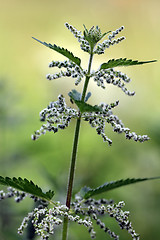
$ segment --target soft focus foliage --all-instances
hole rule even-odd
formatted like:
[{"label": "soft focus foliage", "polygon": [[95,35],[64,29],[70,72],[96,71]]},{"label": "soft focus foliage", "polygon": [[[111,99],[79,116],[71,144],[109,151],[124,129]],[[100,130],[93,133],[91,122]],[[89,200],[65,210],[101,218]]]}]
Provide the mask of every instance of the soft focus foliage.
[{"label": "soft focus foliage", "polygon": [[[88,28],[95,24],[101,27],[104,31],[113,30],[120,26],[125,24],[125,35],[128,41],[124,41],[118,46],[113,48],[100,57],[96,67],[98,67],[102,61],[106,62],[111,58],[153,59],[159,59],[159,48],[160,34],[158,29],[160,22],[159,12],[160,2],[156,0],[150,1],[128,1],[124,0],[106,1],[76,1],[70,0],[65,2],[57,1],[22,1],[18,0],[12,1],[1,1],[0,16],[1,33],[0,44],[0,130],[1,134],[0,143],[0,175],[17,176],[30,179],[44,187],[58,189],[62,194],[66,188],[67,176],[66,170],[69,164],[72,144],[74,122],[61,134],[57,133],[56,137],[49,134],[46,138],[42,138],[37,142],[32,142],[30,136],[37,126],[42,124],[37,121],[39,111],[47,105],[49,101],[55,101],[60,92],[67,95],[74,83],[73,79],[62,79],[49,82],[44,78],[48,69],[47,63],[53,60],[62,59],[59,54],[37,45],[30,36],[36,37],[72,50],[76,57],[79,50],[76,40],[62,25],[67,21],[73,23],[79,30],[84,22]],[[109,148],[104,146],[99,138],[89,126],[84,123],[81,130],[76,176],[75,191],[79,190],[82,185],[88,185],[94,187],[108,181],[119,178],[154,176],[159,175],[160,167],[159,161],[160,157],[159,142],[160,129],[159,124],[160,114],[159,110],[160,70],[159,63],[149,65],[139,68],[135,66],[127,70],[127,74],[133,78],[132,87],[136,92],[136,96],[131,99],[112,86],[105,89],[96,88],[96,93],[91,96],[97,104],[102,101],[113,102],[120,100],[119,111],[121,116],[131,128],[142,134],[148,134],[151,139],[148,143],[140,144],[126,141],[122,136],[109,133],[113,140],[113,146]],[[105,195],[106,198],[113,198],[118,201],[124,199],[130,212],[136,229],[145,240],[158,239],[160,232],[159,226],[160,214],[159,200],[160,196],[159,183],[154,181],[134,187],[128,187]],[[32,202],[25,202],[20,207],[9,201],[4,203],[0,209],[0,240],[13,240],[18,238],[15,232],[25,212],[32,211]],[[84,231],[74,226],[70,239],[78,240],[78,236]],[[81,64],[85,67],[88,60],[87,53],[80,53],[87,60]],[[122,232],[121,236],[124,240],[128,240],[128,235]],[[96,239],[101,239],[105,236],[100,232]],[[84,232],[83,240],[88,240],[88,234]],[[61,179],[56,180],[57,174],[61,174]],[[96,86],[93,82],[89,87],[91,89]],[[58,197],[64,201],[63,194]],[[100,170],[97,175],[97,165]],[[115,223],[110,221],[111,226]]]}]

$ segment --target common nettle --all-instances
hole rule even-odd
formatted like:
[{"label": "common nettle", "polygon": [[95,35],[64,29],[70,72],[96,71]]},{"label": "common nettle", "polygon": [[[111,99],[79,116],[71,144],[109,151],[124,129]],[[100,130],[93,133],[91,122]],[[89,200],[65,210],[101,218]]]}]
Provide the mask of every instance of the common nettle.
[{"label": "common nettle", "polygon": [[[118,37],[124,28],[123,26],[114,31],[102,33],[98,26],[87,29],[84,25],[84,32],[79,31],[70,24],[65,23],[65,25],[77,39],[80,44],[80,48],[89,54],[89,61],[87,69],[83,69],[81,65],[81,59],[68,50],[61,47],[43,42],[35,38],[34,39],[45,46],[61,54],[68,59],[64,61],[53,61],[49,64],[49,68],[60,68],[59,73],[47,74],[46,79],[51,80],[67,77],[75,79],[75,86],[83,84],[82,94],[75,89],[71,90],[68,94],[71,102],[70,106],[67,106],[64,95],[60,94],[55,102],[50,102],[48,106],[40,112],[40,120],[42,124],[41,128],[32,134],[32,140],[36,140],[47,132],[56,133],[68,127],[71,121],[76,121],[75,133],[71,158],[71,162],[69,174],[69,179],[67,187],[67,196],[65,204],[54,201],[54,191],[43,192],[41,188],[26,179],[18,178],[0,177],[0,184],[9,186],[8,192],[0,191],[0,200],[13,197],[18,203],[28,196],[38,203],[37,207],[24,218],[17,232],[21,235],[31,221],[34,228],[35,234],[39,235],[41,239],[49,239],[50,235],[53,235],[58,225],[62,225],[62,240],[67,240],[68,222],[73,222],[85,226],[91,239],[96,238],[96,225],[106,233],[106,239],[111,238],[116,240],[120,237],[103,222],[104,215],[115,219],[121,229],[127,230],[133,240],[138,240],[140,237],[133,228],[129,218],[130,212],[122,210],[125,204],[123,200],[115,204],[114,201],[101,198],[94,199],[93,197],[113,189],[127,185],[148,180],[160,178],[159,177],[147,178],[133,178],[123,179],[105,183],[94,189],[84,186],[74,197],[72,193],[77,152],[79,136],[81,121],[88,122],[91,127],[95,128],[96,133],[102,137],[103,141],[108,143],[108,145],[112,145],[112,140],[106,135],[105,130],[106,124],[110,124],[114,132],[125,134],[126,139],[142,142],[150,140],[147,135],[140,135],[132,131],[113,113],[113,109],[118,106],[119,101],[111,103],[102,103],[93,106],[87,103],[92,94],[88,90],[88,85],[90,81],[94,81],[97,86],[105,90],[106,84],[111,84],[120,88],[127,96],[132,96],[136,93],[131,91],[125,86],[132,80],[128,76],[117,69],[117,67],[139,65],[154,62],[156,61],[140,61],[123,58],[111,59],[106,62],[101,64],[97,70],[92,70],[92,62],[95,54],[104,54],[106,49],[125,40],[124,36]],[[74,103],[77,106],[76,109],[72,107]],[[107,39],[100,41],[105,37]]]}]

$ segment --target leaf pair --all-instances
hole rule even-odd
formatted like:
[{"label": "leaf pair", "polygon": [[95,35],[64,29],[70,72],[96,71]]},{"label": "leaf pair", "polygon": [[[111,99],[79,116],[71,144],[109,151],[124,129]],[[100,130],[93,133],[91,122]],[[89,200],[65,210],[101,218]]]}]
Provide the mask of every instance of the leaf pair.
[{"label": "leaf pair", "polygon": [[[156,62],[156,60],[148,61],[142,61],[134,60],[123,58],[124,59],[121,58],[117,59],[112,59],[107,62],[100,65],[100,69],[99,70],[112,68],[120,66],[142,65],[141,64]],[[73,53],[62,47],[62,48],[54,44],[55,45],[53,45],[49,43],[43,42],[33,37],[32,38],[45,46],[50,48],[61,54],[66,57],[77,65],[81,68],[81,59],[73,55]],[[86,40],[91,41],[90,37],[86,34],[88,33],[89,35],[88,29],[87,31],[86,27],[84,33]],[[109,32],[102,34],[101,38],[105,36],[105,35],[109,33]]]},{"label": "leaf pair", "polygon": [[[0,176],[0,184],[2,185],[9,186],[21,191],[28,193],[46,201],[50,201],[53,197],[54,195],[54,191],[50,190],[48,192],[44,193],[41,188],[34,184],[33,182],[26,179],[18,178],[12,177],[14,178],[4,177]],[[124,180],[123,179],[115,181],[107,182],[104,184],[94,189],[92,189],[88,187],[83,187],[78,194],[79,195],[84,199],[87,199],[94,196],[120,187],[132,184],[149,180],[160,179],[160,177],[154,177],[150,178],[136,178],[138,179],[132,178],[128,178]]]}]

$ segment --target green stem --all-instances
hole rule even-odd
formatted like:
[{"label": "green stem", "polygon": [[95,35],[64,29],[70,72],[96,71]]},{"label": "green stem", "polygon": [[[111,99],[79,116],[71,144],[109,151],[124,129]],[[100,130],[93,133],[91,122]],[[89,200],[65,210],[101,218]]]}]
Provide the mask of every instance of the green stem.
[{"label": "green stem", "polygon": [[67,239],[67,235],[68,223],[68,217],[64,217],[63,224],[63,229],[62,236],[62,240],[66,240]]},{"label": "green stem", "polygon": [[[66,206],[70,209],[70,206],[72,194],[73,184],[75,169],[76,158],[77,154],[78,142],[80,129],[81,119],[81,113],[78,119],[77,118],[75,133],[73,145],[70,170],[68,186],[66,202]],[[86,94],[89,81],[90,77],[90,74],[93,57],[93,53],[91,53],[90,56],[88,68],[88,70],[85,81],[83,89],[82,96],[81,100],[84,101]],[[68,222],[68,218],[66,217],[64,217],[63,226],[62,240],[67,240]]]},{"label": "green stem", "polygon": [[73,183],[75,168],[76,157],[77,153],[78,141],[79,137],[80,125],[81,121],[81,117],[77,119],[76,127],[75,132],[75,134],[73,148],[71,161],[70,172],[69,178],[68,189],[67,194],[66,205],[69,209],[70,207],[71,197],[72,193]]},{"label": "green stem", "polygon": [[82,95],[82,96],[81,100],[84,101],[87,90],[88,85],[90,77],[89,75],[90,75],[91,68],[93,57],[93,53],[91,53],[90,56],[89,62],[87,75],[85,81],[83,90]]}]

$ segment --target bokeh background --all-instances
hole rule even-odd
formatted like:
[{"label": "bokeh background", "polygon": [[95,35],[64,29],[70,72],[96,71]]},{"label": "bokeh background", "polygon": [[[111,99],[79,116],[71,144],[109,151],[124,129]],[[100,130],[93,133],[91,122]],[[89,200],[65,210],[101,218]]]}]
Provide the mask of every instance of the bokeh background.
[{"label": "bokeh background", "polygon": [[[75,0],[61,1],[52,0],[40,1],[0,0],[0,176],[21,177],[31,179],[45,190],[52,188],[57,192],[55,198],[65,202],[66,188],[75,122],[70,123],[69,128],[54,135],[50,134],[43,136],[36,142],[31,141],[31,134],[40,127],[39,112],[48,105],[50,101],[57,99],[58,94],[62,93],[66,98],[69,105],[67,94],[71,89],[75,88],[73,79],[65,78],[50,82],[45,79],[45,75],[53,70],[48,69],[48,63],[54,60],[64,60],[63,56],[35,42],[31,37],[33,36],[43,41],[54,43],[68,49],[78,56],[83,58],[82,65],[87,68],[88,55],[80,50],[79,45],[71,33],[65,28],[64,23],[68,22],[79,30],[83,30],[83,23],[89,28],[94,25],[100,26],[102,31],[115,30],[124,24],[125,28],[123,34],[127,39],[116,46],[110,47],[103,56],[95,56],[93,67],[97,68],[101,63],[111,58],[127,57],[132,59],[147,60],[159,59],[160,55],[160,0],[154,0],[112,0],[83,0],[79,1]],[[159,61],[156,63],[126,68],[121,71],[126,73],[133,79],[128,88],[137,92],[133,98],[127,96],[119,89],[113,86],[109,87],[105,90],[98,88],[94,82],[89,85],[92,95],[90,103],[97,104],[101,102],[113,102],[119,99],[120,103],[115,112],[131,130],[141,134],[148,134],[152,140],[142,144],[125,140],[124,135],[117,135],[108,127],[106,131],[113,142],[113,146],[109,148],[87,123],[82,124],[79,147],[74,188],[75,192],[85,185],[95,187],[107,181],[131,177],[148,177],[160,175],[160,110],[159,106],[160,96],[160,67]],[[133,225],[143,240],[158,240],[160,236],[160,181],[156,180],[126,187],[101,195],[106,198],[112,198],[116,201],[122,200],[126,202],[126,210],[130,210]],[[26,234],[22,237],[17,235],[17,229],[25,214],[33,209],[33,203],[29,199],[17,205],[12,199],[0,203],[0,240],[29,239]],[[86,229],[70,224],[70,240],[90,239]],[[132,238],[124,231],[120,231],[115,222],[108,219],[104,221],[120,235],[120,239],[127,240]],[[110,238],[97,229],[97,240]],[[52,239],[60,239],[61,228],[59,230]],[[81,91],[83,84],[81,83],[78,89]]]}]

